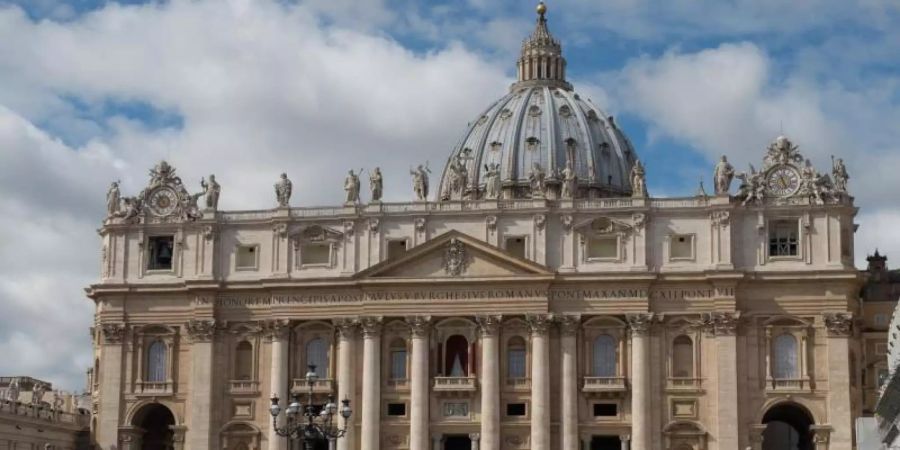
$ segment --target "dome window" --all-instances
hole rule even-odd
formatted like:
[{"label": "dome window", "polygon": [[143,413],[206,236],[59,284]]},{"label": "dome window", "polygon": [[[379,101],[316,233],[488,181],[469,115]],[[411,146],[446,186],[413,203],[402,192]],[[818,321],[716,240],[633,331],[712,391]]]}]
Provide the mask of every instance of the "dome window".
[{"label": "dome window", "polygon": [[568,105],[564,105],[560,107],[559,112],[560,116],[564,118],[569,118],[572,114],[571,110]]},{"label": "dome window", "polygon": [[542,112],[540,107],[536,105],[532,105],[529,109],[529,115],[533,116],[537,116],[541,115]]}]

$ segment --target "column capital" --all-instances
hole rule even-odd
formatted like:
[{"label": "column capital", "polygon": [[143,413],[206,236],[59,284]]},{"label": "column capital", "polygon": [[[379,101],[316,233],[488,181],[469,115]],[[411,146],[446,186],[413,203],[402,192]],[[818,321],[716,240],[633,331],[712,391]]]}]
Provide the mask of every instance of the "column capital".
[{"label": "column capital", "polygon": [[824,322],[828,335],[834,337],[844,337],[849,336],[852,332],[853,319],[851,313],[825,313],[823,316]]},{"label": "column capital", "polygon": [[736,334],[741,315],[740,311],[734,312],[720,312],[704,313],[701,320],[702,326],[707,334],[717,336],[732,336]]},{"label": "column capital", "polygon": [[267,341],[272,342],[272,341],[286,339],[290,328],[290,321],[286,319],[273,319],[262,322],[263,332]]},{"label": "column capital", "polygon": [[380,336],[381,331],[383,318],[380,316],[366,316],[360,318],[360,324],[362,332],[364,338],[376,337]]},{"label": "column capital", "polygon": [[619,434],[620,441],[627,442],[631,440],[631,435],[629,434],[621,434],[620,436]]},{"label": "column capital", "polygon": [[406,321],[410,328],[411,337],[416,338],[427,338],[430,330],[431,322],[431,316],[425,315],[415,315],[413,316],[407,316]]},{"label": "column capital", "polygon": [[475,317],[481,336],[494,336],[498,333],[502,320],[502,315],[479,315]]},{"label": "column capital", "polygon": [[649,333],[652,323],[655,321],[656,317],[654,313],[640,313],[638,314],[629,314],[626,316],[630,329],[634,335],[642,336]]},{"label": "column capital", "polygon": [[469,433],[469,435],[468,435],[471,441],[478,442],[480,439],[480,433]]},{"label": "column capital", "polygon": [[533,335],[540,335],[542,336],[547,334],[549,327],[553,319],[553,314],[530,314],[526,316],[526,320]]},{"label": "column capital", "polygon": [[334,319],[332,322],[338,332],[340,338],[347,339],[351,339],[355,337],[360,323],[358,318],[349,317],[347,318],[342,318]]},{"label": "column capital", "polygon": [[121,344],[125,335],[126,326],[122,323],[105,323],[101,325],[101,332],[105,343],[110,344]]},{"label": "column capital", "polygon": [[184,327],[192,342],[196,343],[211,342],[218,327],[217,322],[213,319],[192,319],[186,322]]},{"label": "column capital", "polygon": [[576,334],[580,327],[581,316],[577,314],[564,314],[556,317],[561,333],[566,336],[571,336]]}]

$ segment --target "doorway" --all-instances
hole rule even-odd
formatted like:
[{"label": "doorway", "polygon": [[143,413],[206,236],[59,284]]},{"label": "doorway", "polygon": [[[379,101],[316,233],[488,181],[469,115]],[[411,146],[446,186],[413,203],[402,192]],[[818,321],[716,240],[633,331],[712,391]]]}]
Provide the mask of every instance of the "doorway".
[{"label": "doorway", "polygon": [[591,440],[590,450],[621,450],[622,446],[620,436],[593,436]]},{"label": "doorway", "polygon": [[168,408],[160,404],[150,404],[145,406],[135,414],[133,421],[134,425],[145,430],[141,440],[141,450],[172,450],[174,447],[173,432],[172,428],[175,424],[174,416]]},{"label": "doorway", "polygon": [[471,450],[472,446],[471,439],[466,435],[449,435],[444,438],[444,443],[443,450]]},{"label": "doorway", "polygon": [[764,416],[763,421],[766,427],[763,433],[763,450],[814,450],[810,428],[814,422],[809,413],[802,407],[794,403],[786,402],[775,406],[768,410]]}]

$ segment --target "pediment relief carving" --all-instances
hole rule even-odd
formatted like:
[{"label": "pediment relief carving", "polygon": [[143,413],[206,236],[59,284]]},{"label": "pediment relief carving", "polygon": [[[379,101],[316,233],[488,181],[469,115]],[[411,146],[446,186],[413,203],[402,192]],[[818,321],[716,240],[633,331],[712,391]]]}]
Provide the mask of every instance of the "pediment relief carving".
[{"label": "pediment relief carving", "polygon": [[331,228],[315,224],[303,227],[289,234],[290,238],[296,243],[336,243],[342,241],[344,233]]},{"label": "pediment relief carving", "polygon": [[583,238],[587,237],[616,235],[624,237],[628,237],[633,233],[634,229],[632,225],[620,220],[607,217],[599,217],[578,223],[574,228]]}]

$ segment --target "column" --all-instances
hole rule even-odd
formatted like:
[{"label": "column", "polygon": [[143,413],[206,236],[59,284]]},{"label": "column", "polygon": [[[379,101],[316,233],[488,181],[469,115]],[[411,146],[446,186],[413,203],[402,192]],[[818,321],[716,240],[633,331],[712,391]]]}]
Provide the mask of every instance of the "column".
[{"label": "column", "polygon": [[632,450],[651,450],[651,444],[650,387],[649,364],[649,336],[650,328],[653,318],[653,313],[628,315],[628,319],[631,332],[632,355],[631,362],[631,383],[632,445]]},{"label": "column", "polygon": [[96,436],[100,450],[108,450],[118,448],[118,443],[120,407],[120,397],[122,393],[123,342],[125,335],[125,325],[117,323],[106,323],[101,325],[101,331],[103,343],[101,349],[101,370],[100,399],[98,425]]},{"label": "column", "polygon": [[473,450],[479,450],[480,448],[479,443],[480,445],[480,434],[478,433],[470,433],[469,436],[471,443],[470,449]]},{"label": "column", "polygon": [[500,403],[499,380],[499,362],[500,358],[499,345],[499,329],[502,318],[501,316],[480,316],[475,318],[479,326],[481,343],[481,412],[480,445],[483,450],[500,450]]},{"label": "column", "polygon": [[[358,321],[354,319],[341,319],[334,322],[338,331],[338,359],[337,370],[338,398],[336,403],[340,405],[340,400],[349,399],[351,403],[351,408],[356,408],[355,395],[355,380],[354,353],[355,341],[357,333]],[[353,450],[355,446],[355,431],[354,420],[356,415],[352,415],[347,424],[346,433],[343,438],[337,440],[337,450]]]},{"label": "column", "polygon": [[579,450],[578,424],[578,401],[577,358],[577,333],[580,326],[580,316],[574,315],[565,315],[560,317],[561,349],[561,408],[562,423],[561,432],[561,450]]},{"label": "column", "polygon": [[627,434],[623,435],[620,435],[621,446],[621,450],[630,450],[630,444],[631,436]]},{"label": "column", "polygon": [[549,355],[549,340],[548,331],[552,317],[548,315],[531,315],[526,318],[531,330],[532,349],[531,374],[531,385],[532,389],[531,404],[531,450],[550,450],[550,411],[549,366],[550,362]]},{"label": "column", "polygon": [[716,424],[717,432],[715,437],[718,450],[722,450],[740,448],[738,406],[737,343],[736,332],[739,313],[712,313],[711,318],[711,330],[715,337],[716,347],[716,377],[717,381],[716,400]]},{"label": "column", "polygon": [[[828,336],[827,342],[828,362],[828,385],[829,389],[828,410],[828,420],[832,430],[828,433],[818,433],[820,437],[824,436],[822,444],[826,444],[833,449],[853,448],[852,431],[854,427],[850,395],[849,346],[848,339],[852,331],[852,317],[850,313],[824,314],[824,321]],[[819,443],[817,438],[817,449]]]},{"label": "column", "polygon": [[361,450],[378,450],[380,446],[380,384],[381,317],[363,317],[361,323],[364,342],[363,355],[363,386],[361,416]]},{"label": "column", "polygon": [[443,445],[443,436],[440,434],[435,434],[432,438],[432,450],[443,450],[442,443]]},{"label": "column", "polygon": [[411,380],[410,401],[410,450],[428,450],[429,444],[429,403],[430,397],[429,392],[430,378],[429,368],[430,316],[414,316],[407,318],[411,333],[411,348],[412,354],[410,376]]},{"label": "column", "polygon": [[213,343],[216,326],[215,320],[209,319],[202,320],[190,320],[185,327],[191,341],[191,348],[190,397],[186,447],[190,450],[203,450],[211,448],[211,423],[213,372]]},{"label": "column", "polygon": [[[288,320],[273,320],[266,323],[266,337],[271,343],[271,358],[270,387],[272,394],[278,397],[283,410],[291,403],[288,395],[287,366],[289,342],[288,344],[289,324]],[[277,435],[271,427],[268,433],[268,450],[286,450],[288,441],[283,437]],[[279,416],[279,425],[284,425],[284,412]]]}]

